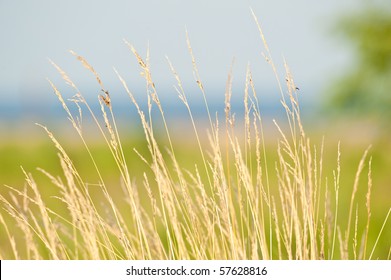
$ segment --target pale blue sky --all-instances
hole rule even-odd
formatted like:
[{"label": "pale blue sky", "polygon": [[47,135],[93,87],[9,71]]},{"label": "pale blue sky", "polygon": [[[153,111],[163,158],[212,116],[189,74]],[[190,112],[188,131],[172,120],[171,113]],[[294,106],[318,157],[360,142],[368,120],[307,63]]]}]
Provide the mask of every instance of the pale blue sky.
[{"label": "pale blue sky", "polygon": [[[236,58],[234,73],[234,86],[242,89],[247,62],[251,64],[255,81],[260,89],[274,88],[276,84],[273,75],[261,56],[262,46],[250,9],[252,7],[262,25],[277,66],[282,70],[282,55],[286,58],[295,78],[305,96],[316,97],[324,86],[350,63],[348,48],[330,34],[330,28],[338,15],[346,13],[361,6],[362,1],[348,0],[341,1],[283,0],[272,1],[262,0],[255,1],[249,0],[214,1],[206,0],[157,0],[135,1],[115,0],[111,1],[73,0],[62,1],[50,0],[20,1],[10,0],[0,0],[0,96],[4,107],[4,99],[11,104],[26,103],[33,99],[37,101],[54,100],[46,78],[63,85],[58,74],[48,63],[47,58],[52,59],[67,71],[81,89],[97,88],[94,79],[67,51],[71,49],[84,56],[100,74],[107,88],[116,89],[121,87],[112,69],[116,67],[129,83],[131,89],[138,92],[144,85],[136,62],[122,40],[129,40],[143,56],[149,43],[151,53],[152,73],[156,83],[163,93],[169,93],[175,83],[165,60],[166,55],[170,58],[188,88],[194,85],[190,60],[185,41],[185,27],[189,33],[201,76],[207,89],[214,92],[224,88],[232,58]],[[87,93],[95,96],[97,92]]]}]

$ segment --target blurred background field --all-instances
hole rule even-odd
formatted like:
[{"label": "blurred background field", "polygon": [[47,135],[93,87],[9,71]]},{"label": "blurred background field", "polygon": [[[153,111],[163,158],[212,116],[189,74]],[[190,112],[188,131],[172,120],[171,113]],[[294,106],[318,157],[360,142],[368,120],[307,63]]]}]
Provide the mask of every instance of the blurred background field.
[{"label": "blurred background field", "polygon": [[[332,190],[333,173],[337,170],[338,141],[341,143],[341,178],[339,222],[342,227],[346,226],[348,215],[348,206],[359,162],[365,150],[371,145],[368,156],[372,158],[371,166],[373,184],[371,196],[371,228],[369,234],[369,244],[373,245],[383,225],[387,210],[390,206],[391,188],[391,177],[389,171],[391,167],[390,142],[375,128],[376,124],[365,122],[334,120],[335,124],[331,127],[328,121],[324,123],[307,119],[305,122],[308,135],[311,139],[313,145],[319,147],[324,139],[324,175],[328,181],[323,184]],[[59,162],[58,153],[50,139],[40,127],[33,125],[18,128],[3,140],[0,146],[1,159],[0,176],[5,184],[22,190],[26,183],[20,166],[33,175],[36,182],[48,207],[52,207],[61,213],[66,213],[66,209],[55,197],[59,195],[58,190],[47,177],[37,167],[66,180]],[[83,145],[69,123],[49,121],[56,137],[64,147],[88,186],[90,194],[99,201],[102,194],[98,186],[99,178]],[[142,187],[144,173],[153,174],[149,166],[141,160],[134,149],[148,158],[147,144],[142,131],[137,126],[124,123],[120,131],[131,178],[138,186],[141,195],[147,206],[148,197]],[[189,128],[190,122],[186,123],[187,116],[183,116],[181,121],[172,119],[168,122],[177,158],[183,169],[193,171],[196,164],[201,165],[202,161],[193,132]],[[124,201],[121,190],[121,176],[112,155],[103,140],[96,131],[88,134],[87,138],[93,155],[112,196],[119,201]],[[277,179],[273,170],[277,163],[277,141],[280,137],[271,119],[264,119],[268,164],[272,194],[278,197]],[[362,173],[354,206],[359,216],[359,233],[364,231],[366,211],[365,207],[368,184],[368,162],[367,160]],[[376,258],[385,259],[389,258],[391,227],[387,224],[382,233],[382,237],[375,252]],[[10,249],[8,240],[2,238],[0,244],[5,252]],[[168,142],[162,131],[160,138],[162,147],[168,147]],[[202,138],[207,147],[207,136],[204,130]],[[205,121],[199,121],[200,129],[207,126]],[[2,192],[7,197],[8,190],[3,187]],[[28,142],[24,137],[28,132]],[[206,153],[211,151],[206,149]]]},{"label": "blurred background field", "polygon": [[[370,146],[369,155],[372,159],[373,186],[371,200],[372,213],[369,243],[373,245],[391,205],[391,100],[390,96],[391,50],[391,6],[387,1],[332,1],[322,4],[305,1],[249,1],[245,3],[216,1],[194,1],[186,7],[179,1],[146,1],[142,4],[129,1],[113,1],[110,6],[92,1],[57,3],[41,0],[23,7],[13,1],[0,1],[0,33],[3,43],[0,49],[1,68],[0,85],[0,194],[7,196],[8,189],[4,185],[22,189],[26,182],[21,167],[33,175],[49,205],[56,207],[57,191],[38,167],[56,176],[63,176],[56,149],[44,130],[34,124],[39,123],[49,128],[67,151],[84,180],[90,184],[92,193],[99,180],[86,151],[45,78],[49,77],[67,98],[72,98],[73,94],[47,60],[47,56],[65,68],[96,111],[100,111],[97,98],[101,92],[93,86],[94,80],[66,50],[73,49],[86,57],[99,73],[112,96],[113,109],[119,122],[121,138],[132,179],[140,185],[148,168],[133,149],[147,155],[146,142],[135,109],[121,87],[113,71],[113,66],[126,76],[138,100],[146,108],[146,101],[143,78],[122,39],[128,39],[142,50],[150,45],[152,72],[165,110],[177,157],[183,168],[193,170],[195,162],[201,162],[194,133],[189,129],[190,120],[173,87],[175,82],[164,59],[166,54],[177,67],[187,90],[203,140],[207,142],[205,109],[193,78],[191,61],[188,56],[184,31],[186,27],[190,34],[212,112],[224,118],[224,93],[231,59],[235,57],[233,85],[233,109],[239,121],[243,113],[243,94],[246,64],[250,61],[264,119],[269,169],[275,168],[278,131],[271,120],[275,119],[284,126],[284,113],[280,104],[277,83],[262,55],[257,31],[249,10],[250,5],[264,28],[272,52],[281,72],[283,57],[288,61],[297,84],[305,128],[313,143],[319,147],[324,139],[324,172],[331,186],[337,165],[338,142],[341,146],[341,202],[349,200],[359,162],[365,150]],[[93,154],[114,197],[121,195],[114,190],[120,183],[120,174],[106,144],[86,116],[84,122],[85,134]],[[361,177],[356,204],[360,218],[365,220],[368,165],[366,163]],[[378,258],[390,258],[391,222],[387,222],[376,250]],[[0,248],[10,248],[4,230],[0,227]],[[156,129],[161,131],[162,146],[168,145],[157,113]],[[348,205],[341,204],[340,219],[346,218]],[[271,177],[271,186],[278,179]],[[242,129],[239,122],[236,129]]]}]

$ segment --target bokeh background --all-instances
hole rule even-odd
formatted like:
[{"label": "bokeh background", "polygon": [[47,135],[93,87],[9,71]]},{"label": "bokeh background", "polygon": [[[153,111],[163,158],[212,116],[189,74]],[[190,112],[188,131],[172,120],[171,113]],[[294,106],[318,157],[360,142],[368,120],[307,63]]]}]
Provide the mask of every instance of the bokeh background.
[{"label": "bokeh background", "polygon": [[[129,145],[142,147],[134,110],[113,69],[117,69],[126,79],[136,97],[145,101],[145,84],[137,63],[124,41],[129,41],[144,57],[149,47],[152,74],[164,106],[168,112],[173,130],[183,131],[181,121],[185,112],[172,85],[176,83],[167,63],[166,55],[175,66],[191,99],[196,113],[201,100],[196,92],[197,86],[194,80],[191,61],[186,44],[186,29],[189,35],[202,79],[213,111],[222,110],[227,77],[233,58],[233,101],[239,111],[242,105],[246,68],[250,64],[266,117],[270,119],[278,117],[280,112],[278,87],[273,73],[262,55],[262,45],[250,8],[254,11],[261,24],[281,78],[284,77],[284,58],[288,63],[297,84],[307,131],[318,144],[324,136],[326,145],[326,167],[330,161],[329,173],[335,167],[338,141],[341,141],[343,182],[350,188],[361,156],[368,146],[372,145],[371,151],[374,182],[373,208],[380,214],[374,218],[375,230],[379,229],[391,202],[391,21],[391,1],[330,0],[321,2],[308,0],[246,1],[199,0],[195,1],[167,0],[127,1],[123,0],[103,1],[56,1],[50,0],[22,1],[0,0],[0,192],[7,192],[3,185],[24,186],[24,180],[20,166],[34,173],[37,166],[56,174],[60,169],[55,149],[46,135],[35,123],[45,124],[57,134],[81,169],[88,173],[89,167],[83,163],[82,147],[71,132],[71,125],[66,122],[66,115],[49,85],[48,78],[70,99],[73,94],[49,62],[50,58],[66,71],[87,99],[97,106],[97,97],[100,92],[94,78],[68,51],[73,50],[87,59],[100,75],[113,100],[114,107],[124,128],[124,138],[129,136]],[[95,152],[100,158],[111,157],[104,144],[96,139]],[[384,232],[391,236],[390,222]]]},{"label": "bokeh background", "polygon": [[158,1],[64,1],[39,0],[35,1],[0,1],[1,70],[0,79],[1,118],[20,117],[27,113],[40,115],[36,106],[51,106],[53,99],[47,92],[51,92],[46,77],[57,83],[59,77],[48,62],[49,57],[68,72],[81,89],[91,90],[93,85],[90,77],[67,52],[71,49],[87,58],[111,88],[119,88],[120,84],[113,70],[113,65],[121,72],[127,74],[135,89],[143,89],[144,85],[139,82],[138,67],[122,39],[129,40],[143,55],[150,46],[153,75],[163,94],[172,90],[173,81],[165,57],[169,57],[181,75],[184,84],[193,83],[193,78],[185,38],[185,29],[189,32],[202,76],[210,91],[224,89],[228,71],[233,57],[235,57],[235,87],[242,89],[247,63],[251,63],[253,73],[266,95],[274,96],[275,82],[273,74],[263,62],[262,50],[256,26],[250,12],[250,6],[260,20],[277,65],[282,66],[282,58],[285,57],[301,89],[303,100],[319,103],[326,88],[337,78],[345,74],[358,58],[350,43],[337,36],[340,28],[336,23],[342,18],[349,15],[356,15],[374,1],[362,1],[352,0],[342,1],[332,0],[322,4],[307,0],[291,1],[182,1],[178,0]]}]

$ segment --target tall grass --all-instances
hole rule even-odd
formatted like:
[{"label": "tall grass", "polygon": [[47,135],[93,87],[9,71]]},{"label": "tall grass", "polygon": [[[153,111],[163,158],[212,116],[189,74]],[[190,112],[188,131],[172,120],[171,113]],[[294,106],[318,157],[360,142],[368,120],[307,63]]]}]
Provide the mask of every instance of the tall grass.
[{"label": "tall grass", "polygon": [[[225,121],[221,122],[209,108],[207,93],[197,67],[197,63],[187,34],[187,43],[195,79],[205,104],[208,123],[198,121],[194,116],[180,77],[172,63],[168,59],[168,65],[177,83],[175,88],[189,115],[189,129],[193,131],[199,160],[195,158],[191,169],[186,169],[180,164],[184,156],[179,154],[158,93],[152,78],[148,52],[145,60],[130,43],[125,42],[137,60],[146,83],[147,110],[143,110],[121,75],[115,71],[139,117],[146,146],[145,151],[131,150],[121,143],[121,132],[117,123],[111,95],[98,74],[85,58],[71,51],[84,67],[94,75],[102,92],[98,97],[100,112],[94,111],[70,77],[55,63],[51,62],[65,81],[75,93],[72,99],[66,101],[54,83],[49,82],[68,116],[69,120],[84,146],[89,158],[84,162],[93,165],[97,180],[95,184],[88,183],[60,142],[47,127],[41,125],[56,147],[63,174],[53,175],[41,170],[58,190],[57,207],[49,206],[32,175],[24,171],[26,184],[23,190],[8,186],[9,194],[0,196],[2,211],[0,217],[10,250],[0,250],[1,258],[22,259],[370,259],[377,258],[375,250],[391,211],[386,213],[384,222],[375,242],[369,242],[372,182],[371,163],[366,150],[359,165],[349,201],[341,201],[339,193],[341,172],[340,149],[336,152],[335,169],[332,179],[325,176],[323,167],[324,143],[312,144],[305,132],[301,118],[297,89],[290,71],[285,62],[285,84],[281,81],[259,24],[254,16],[264,47],[264,56],[275,75],[288,125],[284,126],[274,122],[279,133],[275,161],[268,158],[260,103],[250,68],[247,69],[243,100],[244,116],[239,121],[231,110],[232,74],[228,76],[225,97]],[[119,184],[108,183],[86,137],[82,123],[84,114],[89,114],[113,158],[120,177]],[[360,218],[355,206],[357,189],[366,164],[368,178],[366,210],[368,217]],[[145,165],[145,170],[136,181],[126,159],[130,155],[139,157]],[[163,123],[164,135],[158,133],[152,112],[156,108]],[[208,130],[208,141],[203,140],[200,135]],[[348,204],[348,215],[339,215]],[[362,222],[365,230],[357,230]],[[70,106],[76,106],[77,111],[71,110]],[[162,144],[161,138],[166,139],[166,145]]]}]

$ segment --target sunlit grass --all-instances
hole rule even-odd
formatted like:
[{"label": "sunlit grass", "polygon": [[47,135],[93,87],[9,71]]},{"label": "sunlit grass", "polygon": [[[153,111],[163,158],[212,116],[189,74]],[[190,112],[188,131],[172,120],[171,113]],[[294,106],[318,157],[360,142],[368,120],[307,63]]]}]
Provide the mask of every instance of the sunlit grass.
[{"label": "sunlit grass", "polygon": [[[377,209],[372,206],[373,192],[378,190],[373,184],[373,161],[370,150],[355,151],[355,163],[345,168],[343,157],[344,150],[339,144],[330,151],[323,140],[310,140],[302,123],[297,88],[289,68],[285,63],[285,77],[279,77],[269,49],[259,25],[256,20],[263,44],[265,60],[271,67],[276,76],[277,91],[281,98],[281,105],[286,114],[286,123],[273,122],[277,135],[273,142],[266,135],[260,101],[249,66],[247,70],[243,93],[244,118],[237,118],[231,108],[232,74],[227,79],[223,117],[218,117],[209,109],[208,95],[198,71],[197,64],[188,35],[187,42],[195,80],[205,105],[206,120],[199,121],[194,116],[179,74],[168,58],[168,65],[176,81],[175,89],[189,116],[189,124],[182,138],[173,133],[154,83],[149,62],[149,51],[144,59],[130,43],[126,44],[135,57],[146,83],[147,108],[142,108],[121,74],[115,71],[129,98],[130,108],[137,111],[141,128],[133,142],[119,128],[115,112],[113,93],[104,86],[104,81],[84,57],[71,52],[97,80],[101,93],[97,98],[101,109],[95,112],[69,76],[55,63],[51,62],[73,92],[69,100],[49,81],[69,119],[79,143],[77,147],[69,145],[44,125],[39,125],[50,138],[52,151],[42,152],[41,157],[50,158],[57,150],[56,168],[51,167],[38,170],[42,175],[38,181],[24,168],[21,172],[26,180],[23,188],[7,186],[8,192],[0,195],[1,207],[2,239],[0,253],[2,258],[53,259],[365,259],[390,258],[390,245],[388,216],[391,208]],[[83,120],[87,115],[94,124],[96,136],[102,140],[92,143],[85,131]],[[373,223],[373,216],[382,217],[380,222]],[[374,216],[373,209],[382,210]],[[344,172],[354,166],[354,171]]]}]

